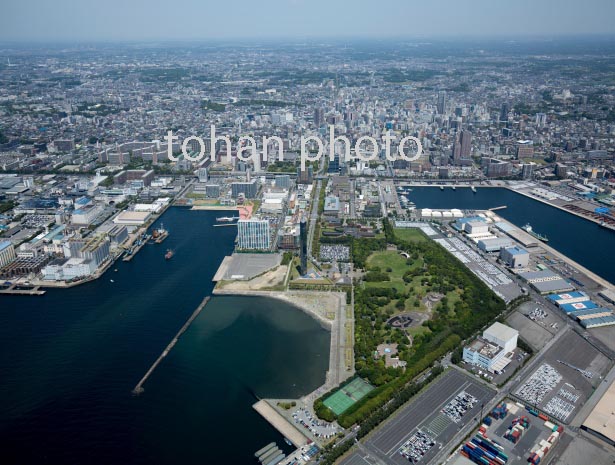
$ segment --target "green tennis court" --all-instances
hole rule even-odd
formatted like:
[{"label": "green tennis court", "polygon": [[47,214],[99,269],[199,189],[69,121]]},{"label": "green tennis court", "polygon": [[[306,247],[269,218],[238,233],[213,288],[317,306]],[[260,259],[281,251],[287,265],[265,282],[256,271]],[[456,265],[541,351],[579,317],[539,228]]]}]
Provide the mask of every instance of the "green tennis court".
[{"label": "green tennis court", "polygon": [[323,401],[324,405],[330,409],[334,414],[339,415],[365,396],[375,388],[361,378],[356,378]]}]

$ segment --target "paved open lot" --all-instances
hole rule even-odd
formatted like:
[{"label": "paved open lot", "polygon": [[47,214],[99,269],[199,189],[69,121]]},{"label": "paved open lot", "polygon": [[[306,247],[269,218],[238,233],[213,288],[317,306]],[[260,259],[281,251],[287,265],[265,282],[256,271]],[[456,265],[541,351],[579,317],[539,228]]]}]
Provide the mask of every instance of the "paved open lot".
[{"label": "paved open lot", "polygon": [[[405,465],[409,463],[399,452],[400,447],[419,430],[434,438],[437,444],[425,454],[420,463],[428,463],[443,445],[447,443],[462,426],[475,419],[480,413],[481,405],[495,396],[495,391],[453,368],[446,373],[398,413],[381,428],[372,434],[365,443],[365,449],[383,463]],[[462,391],[477,399],[475,405],[469,410],[456,422],[440,411]],[[357,451],[341,463],[345,465],[362,465],[369,463],[369,458],[365,459],[366,451]]]},{"label": "paved open lot", "polygon": [[535,405],[549,415],[566,424],[570,422],[601,380],[602,376],[607,372],[610,363],[608,359],[574,331],[569,331],[543,355],[537,368],[512,391],[524,401]]},{"label": "paved open lot", "polygon": [[282,256],[278,253],[264,253],[260,254],[242,253],[234,253],[229,257],[225,257],[216,274],[213,280],[216,281],[222,280],[237,279],[248,280],[280,264]]},{"label": "paved open lot", "polygon": [[518,330],[522,338],[531,345],[534,349],[539,350],[559,331],[566,325],[558,316],[554,314],[555,310],[543,304],[538,304],[532,301],[523,304],[507,318],[507,324]]}]

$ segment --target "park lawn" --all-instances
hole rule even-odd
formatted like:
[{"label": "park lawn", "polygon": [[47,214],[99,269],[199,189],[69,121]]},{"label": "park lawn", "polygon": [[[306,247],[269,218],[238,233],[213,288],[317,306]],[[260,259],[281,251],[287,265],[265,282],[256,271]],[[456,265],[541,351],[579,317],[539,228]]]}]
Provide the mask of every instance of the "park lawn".
[{"label": "park lawn", "polygon": [[403,282],[403,274],[410,268],[406,263],[406,258],[396,251],[383,251],[374,253],[368,258],[367,263],[368,267],[380,267],[381,271],[385,272],[387,268],[391,268],[393,272],[390,272],[391,280],[397,279]]},{"label": "park lawn", "polygon": [[417,228],[394,228],[395,237],[401,240],[411,242],[425,241],[427,238],[421,230]]}]

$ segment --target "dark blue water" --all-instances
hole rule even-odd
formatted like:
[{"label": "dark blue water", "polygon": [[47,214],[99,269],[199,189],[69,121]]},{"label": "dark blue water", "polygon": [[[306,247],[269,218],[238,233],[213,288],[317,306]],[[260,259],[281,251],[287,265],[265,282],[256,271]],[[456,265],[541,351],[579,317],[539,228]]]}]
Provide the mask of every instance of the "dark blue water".
[{"label": "dark blue water", "polygon": [[[162,218],[171,235],[162,245],[146,245],[130,263],[119,262],[99,280],[69,290],[52,290],[42,297],[0,296],[0,463],[124,464],[141,463],[251,463],[253,451],[274,440],[282,446],[282,437],[250,407],[258,397],[295,397],[310,391],[322,383],[328,363],[329,335],[312,318],[288,304],[264,298],[214,297],[145,385],[145,393],[133,398],[131,390],[204,297],[212,292],[212,277],[223,257],[232,251],[236,230],[231,227],[212,228],[217,212],[199,212],[173,207]],[[163,256],[167,247],[176,250],[173,259],[167,262]]]},{"label": "dark blue water", "polygon": [[507,208],[495,212],[500,216],[520,227],[529,222],[535,231],[548,236],[549,245],[610,282],[615,283],[615,266],[613,266],[613,257],[615,253],[615,232],[602,228],[597,224],[521,195],[504,188],[477,188],[477,194],[472,193],[471,188],[443,189],[428,187],[415,188],[407,197],[416,204],[417,208],[425,208],[448,209],[452,208],[467,209],[487,209],[505,205]]}]

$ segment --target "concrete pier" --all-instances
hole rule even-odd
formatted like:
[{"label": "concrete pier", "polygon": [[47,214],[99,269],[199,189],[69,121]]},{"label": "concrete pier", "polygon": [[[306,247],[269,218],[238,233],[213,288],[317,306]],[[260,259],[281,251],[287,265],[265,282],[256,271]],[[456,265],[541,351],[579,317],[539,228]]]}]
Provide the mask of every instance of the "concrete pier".
[{"label": "concrete pier", "polygon": [[261,400],[252,406],[262,416],[297,448],[299,448],[309,443],[309,441],[307,437],[279,413],[265,400]]},{"label": "concrete pier", "polygon": [[40,289],[40,286],[36,285],[37,286],[21,286],[17,284],[14,284],[9,287],[0,290],[0,294],[23,295],[43,295],[46,291]]},{"label": "concrete pier", "polygon": [[190,325],[206,305],[210,299],[210,295],[204,298],[204,299],[171,341],[139,382],[132,391],[135,395],[141,394],[144,390],[143,385],[161,362],[175,345],[182,334],[187,330]]}]

